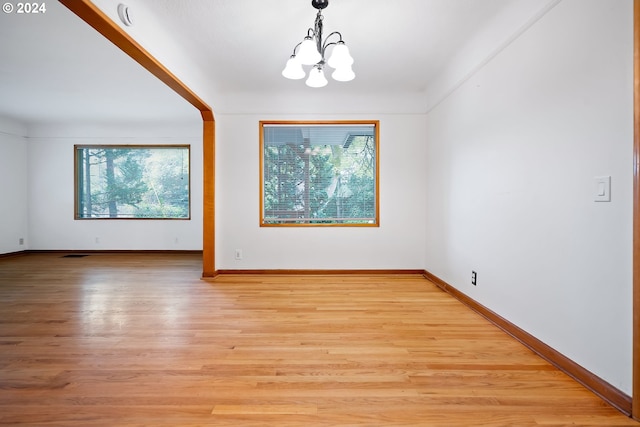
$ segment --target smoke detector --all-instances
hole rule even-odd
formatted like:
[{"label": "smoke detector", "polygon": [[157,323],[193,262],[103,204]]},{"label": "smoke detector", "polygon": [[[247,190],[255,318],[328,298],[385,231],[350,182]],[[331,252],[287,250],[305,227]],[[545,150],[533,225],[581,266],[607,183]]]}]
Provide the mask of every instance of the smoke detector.
[{"label": "smoke detector", "polygon": [[118,15],[121,21],[127,26],[131,26],[133,25],[133,21],[131,15],[130,9],[128,5],[121,3],[117,6]]}]

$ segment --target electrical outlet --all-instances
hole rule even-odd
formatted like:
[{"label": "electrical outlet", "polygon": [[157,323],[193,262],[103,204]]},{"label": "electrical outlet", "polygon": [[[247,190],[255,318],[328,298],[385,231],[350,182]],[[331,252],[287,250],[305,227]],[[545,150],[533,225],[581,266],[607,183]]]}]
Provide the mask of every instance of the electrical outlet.
[{"label": "electrical outlet", "polygon": [[242,249],[236,249],[235,252],[235,260],[242,260],[243,256],[243,254]]},{"label": "electrical outlet", "polygon": [[19,238],[19,245],[24,245],[24,238]]},{"label": "electrical outlet", "polygon": [[99,237],[95,237],[95,243],[98,244],[100,243],[100,239]]},{"label": "electrical outlet", "polygon": [[477,272],[473,271],[472,270],[471,280],[471,284],[474,286],[478,285],[477,284]]}]

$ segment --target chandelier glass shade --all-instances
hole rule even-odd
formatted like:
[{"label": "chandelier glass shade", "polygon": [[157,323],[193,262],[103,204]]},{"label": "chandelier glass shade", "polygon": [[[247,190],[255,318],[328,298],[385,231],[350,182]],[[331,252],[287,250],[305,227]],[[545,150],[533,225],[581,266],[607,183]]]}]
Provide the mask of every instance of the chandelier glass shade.
[{"label": "chandelier glass shade", "polygon": [[[323,40],[323,21],[322,10],[328,6],[328,0],[312,0],[312,6],[318,10],[315,21],[314,28],[309,28],[303,40],[294,47],[293,53],[288,60],[282,74],[286,79],[303,79],[307,74],[302,66],[313,66],[309,72],[306,82],[309,87],[323,87],[329,84],[324,74],[325,65],[335,69],[331,75],[334,80],[344,82],[352,80],[356,77],[352,67],[354,61],[350,54],[348,47],[342,39],[342,34],[336,31],[331,33]],[[329,47],[331,54],[327,60],[325,56],[328,52]]]}]

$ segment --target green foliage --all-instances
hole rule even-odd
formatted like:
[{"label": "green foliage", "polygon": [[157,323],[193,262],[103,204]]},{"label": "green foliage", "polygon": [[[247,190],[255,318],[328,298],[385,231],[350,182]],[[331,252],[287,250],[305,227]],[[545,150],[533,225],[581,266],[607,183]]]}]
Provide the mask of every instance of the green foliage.
[{"label": "green foliage", "polygon": [[327,223],[371,221],[375,216],[375,141],[371,136],[356,136],[347,148],[337,145],[270,145],[265,146],[264,155],[264,204],[265,220],[277,222],[284,218],[299,218],[300,222]]},{"label": "green foliage", "polygon": [[83,217],[104,218],[186,218],[189,214],[189,178],[188,149],[181,147],[122,147],[114,148],[104,146],[78,148],[78,183],[79,215]]}]

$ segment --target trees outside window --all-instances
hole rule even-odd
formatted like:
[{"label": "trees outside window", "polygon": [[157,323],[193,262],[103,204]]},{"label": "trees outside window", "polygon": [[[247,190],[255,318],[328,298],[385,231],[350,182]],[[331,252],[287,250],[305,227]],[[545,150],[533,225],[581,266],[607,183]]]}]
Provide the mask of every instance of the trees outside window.
[{"label": "trees outside window", "polygon": [[375,226],[379,225],[378,212],[378,122],[260,122],[261,180],[261,226],[286,225],[362,225]]},{"label": "trees outside window", "polygon": [[190,150],[188,145],[154,146],[76,145],[75,150],[75,219],[116,219],[131,218],[154,219],[190,219],[190,175],[189,170]]}]

